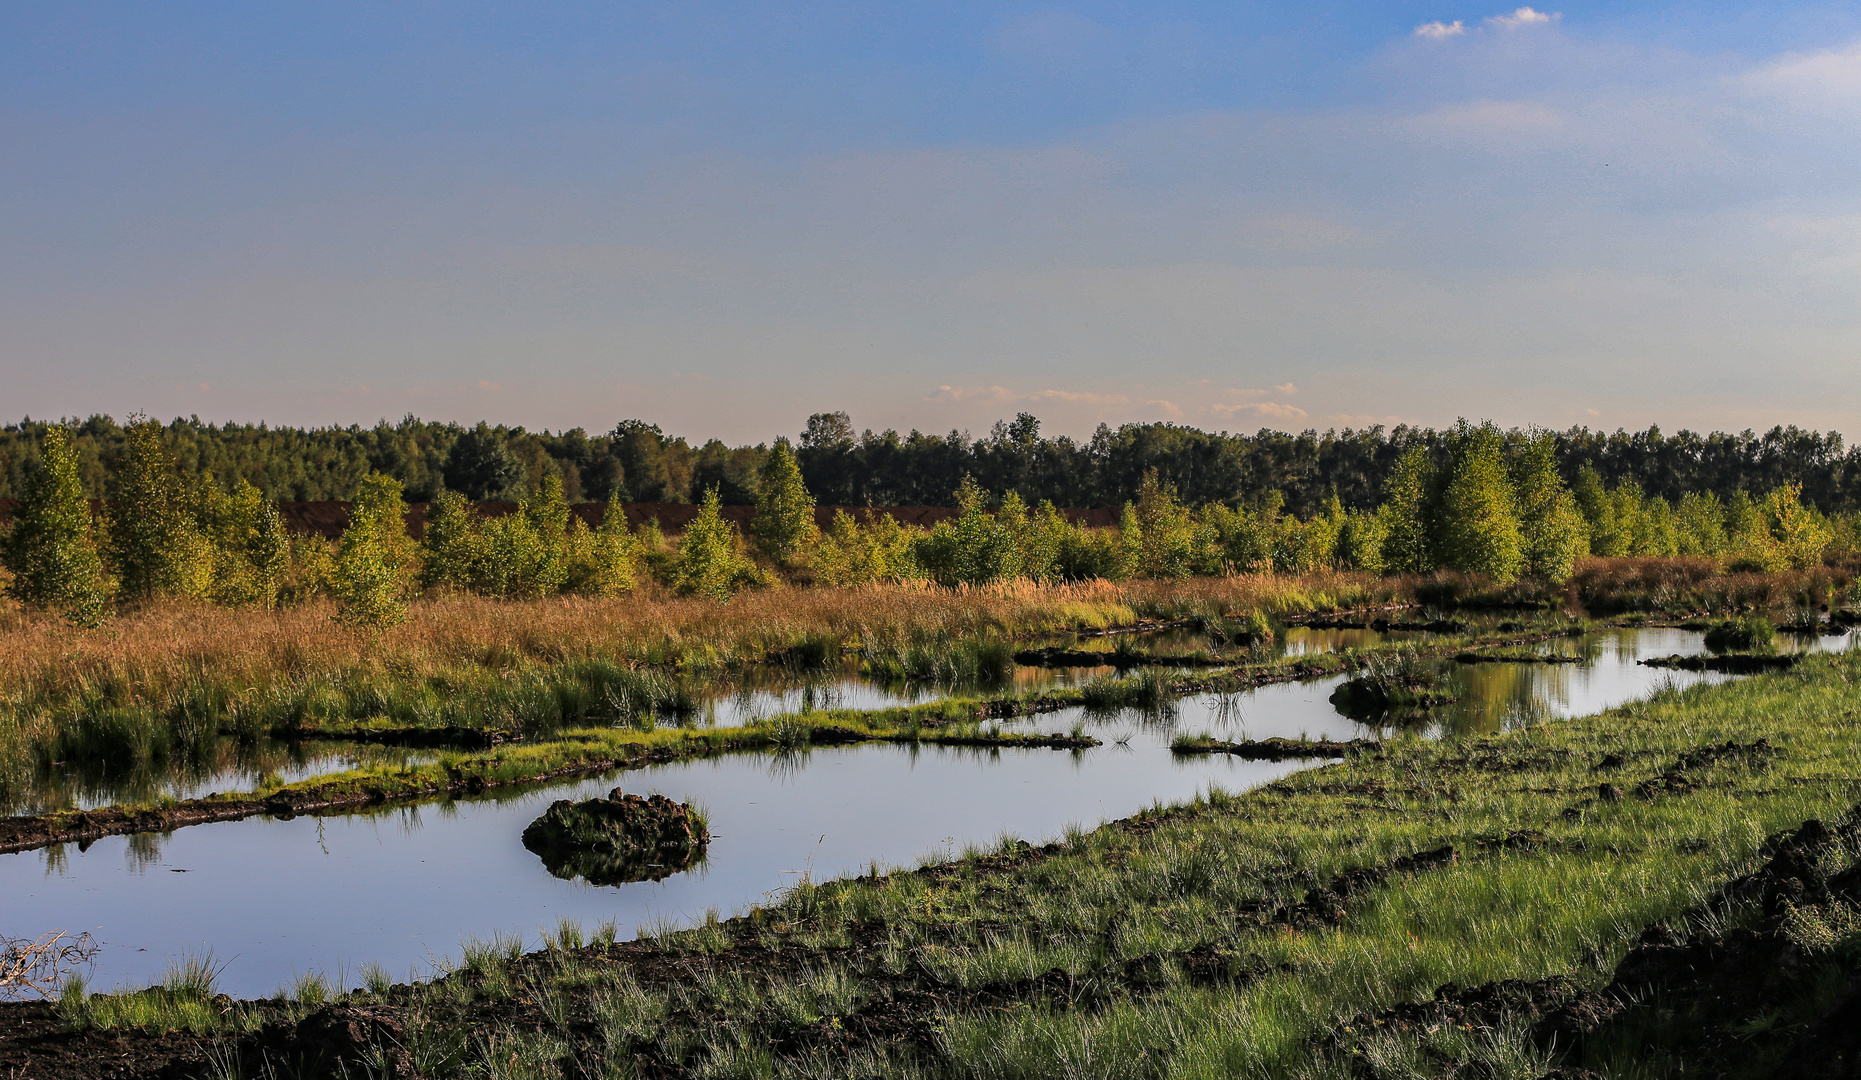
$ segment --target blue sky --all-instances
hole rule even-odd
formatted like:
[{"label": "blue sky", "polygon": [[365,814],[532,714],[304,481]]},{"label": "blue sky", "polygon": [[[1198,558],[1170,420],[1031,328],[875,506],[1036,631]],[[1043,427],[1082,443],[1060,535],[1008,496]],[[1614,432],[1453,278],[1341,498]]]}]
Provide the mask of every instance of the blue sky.
[{"label": "blue sky", "polygon": [[635,415],[691,436],[753,441],[797,430],[808,412],[844,407],[858,426],[974,430],[1025,409],[1059,432],[1143,419],[1243,430],[1492,417],[1508,424],[1861,429],[1861,10],[1849,5],[1506,4],[606,5],[396,4],[33,5],[0,8],[0,356],[11,417],[113,412],[315,424],[420,416],[600,430]]}]

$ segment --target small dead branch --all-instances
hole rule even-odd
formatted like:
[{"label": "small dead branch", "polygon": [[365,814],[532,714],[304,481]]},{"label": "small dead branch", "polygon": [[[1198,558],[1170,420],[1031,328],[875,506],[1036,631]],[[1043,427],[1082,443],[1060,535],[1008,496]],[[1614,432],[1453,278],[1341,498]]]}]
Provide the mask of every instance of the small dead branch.
[{"label": "small dead branch", "polygon": [[13,938],[0,934],[0,1000],[45,999],[53,996],[65,976],[74,968],[90,963],[101,949],[101,944],[88,932],[70,938],[64,930],[52,930],[35,939]]}]

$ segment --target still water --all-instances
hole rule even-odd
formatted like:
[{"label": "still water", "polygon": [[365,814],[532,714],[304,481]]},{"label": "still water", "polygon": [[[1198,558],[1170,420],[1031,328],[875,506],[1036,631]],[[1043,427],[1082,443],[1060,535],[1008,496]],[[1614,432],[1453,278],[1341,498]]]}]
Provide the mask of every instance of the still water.
[{"label": "still water", "polygon": [[[1105,745],[1084,751],[970,749],[876,745],[819,749],[796,755],[749,754],[665,765],[523,793],[321,818],[253,819],[181,829],[171,835],[105,838],[90,846],[0,856],[6,933],[91,930],[106,946],[90,976],[97,988],[147,985],[177,958],[209,952],[225,966],[221,985],[236,996],[263,995],[312,970],[355,986],[365,963],[379,963],[397,977],[426,974],[465,940],[505,932],[535,944],[540,931],[566,916],[588,927],[612,919],[624,932],[730,914],[808,876],[824,879],[865,871],[870,864],[910,865],[1010,834],[1038,842],[1074,824],[1088,827],[1216,786],[1235,792],[1269,782],[1310,763],[1254,763],[1219,756],[1179,758],[1167,750],[1173,735],[1207,732],[1225,738],[1376,737],[1383,732],[1340,717],[1326,701],[1336,678],[1187,700],[1164,712],[1092,716],[1080,711],[1037,717],[1015,726],[1048,732],[1087,726]],[[1701,635],[1677,630],[1618,630],[1547,644],[1586,657],[1584,665],[1457,665],[1462,700],[1435,721],[1434,731],[1479,732],[1595,711],[1644,696],[1661,686],[1720,681],[1724,676],[1639,667],[1639,657],[1702,651]],[[552,878],[518,838],[552,800],[600,795],[618,783],[632,793],[658,792],[706,807],[714,836],[705,865],[661,882],[599,887]],[[1800,639],[1797,648],[1842,648],[1846,638]]]}]

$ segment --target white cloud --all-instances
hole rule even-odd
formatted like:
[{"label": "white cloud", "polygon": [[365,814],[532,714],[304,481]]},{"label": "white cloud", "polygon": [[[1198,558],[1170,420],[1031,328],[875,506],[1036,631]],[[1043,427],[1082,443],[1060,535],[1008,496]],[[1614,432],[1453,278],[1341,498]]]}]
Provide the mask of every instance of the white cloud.
[{"label": "white cloud", "polygon": [[1433,40],[1442,40],[1450,37],[1462,35],[1467,31],[1462,20],[1456,20],[1451,23],[1447,23],[1437,20],[1416,26],[1413,31],[1413,36]]},{"label": "white cloud", "polygon": [[1240,416],[1250,416],[1258,418],[1285,420],[1305,419],[1308,415],[1305,410],[1288,404],[1268,401],[1264,402],[1237,404],[1218,404],[1207,406],[1205,412],[1213,416],[1230,419]]},{"label": "white cloud", "polygon": [[1490,25],[1509,30],[1516,30],[1527,26],[1547,24],[1561,19],[1561,13],[1545,13],[1524,5],[1511,13],[1491,16],[1484,20]]},{"label": "white cloud", "polygon": [[1747,73],[1742,80],[1747,89],[1761,96],[1815,111],[1852,112],[1861,108],[1861,42],[1844,49],[1786,56]]},{"label": "white cloud", "polygon": [[1298,392],[1295,384],[1291,382],[1280,384],[1276,384],[1274,387],[1279,393],[1286,396],[1290,396]]}]

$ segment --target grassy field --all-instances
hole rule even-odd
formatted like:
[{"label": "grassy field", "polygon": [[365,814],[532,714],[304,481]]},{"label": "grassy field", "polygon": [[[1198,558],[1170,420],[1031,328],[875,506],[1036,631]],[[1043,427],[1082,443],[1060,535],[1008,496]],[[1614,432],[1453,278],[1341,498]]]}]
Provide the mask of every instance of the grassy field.
[{"label": "grassy field", "polygon": [[[1239,796],[1219,794],[1033,846],[1011,838],[950,863],[801,886],[748,916],[627,943],[564,925],[549,950],[524,956],[511,942],[475,943],[452,973],[425,985],[391,986],[384,977],[349,995],[310,980],[272,1003],[216,1003],[199,972],[178,972],[169,986],[133,995],[87,996],[74,985],[58,1009],[78,1040],[125,1027],[193,1030],[165,1044],[208,1076],[302,1075],[540,1077],[716,1076],[1079,1077],[1541,1077],[1557,1067],[1614,1076],[1825,1075],[1788,1064],[1854,1002],[1861,951],[1855,800],[1861,793],[1861,657],[1818,656],[1789,671],[1675,693],[1599,715],[1470,740],[1399,740]],[[1773,945],[1782,958],[1741,997],[1737,968],[1705,992],[1697,984],[1728,956]],[[1662,949],[1694,960],[1661,968]],[[1829,827],[1780,837],[1815,818]]]}]

